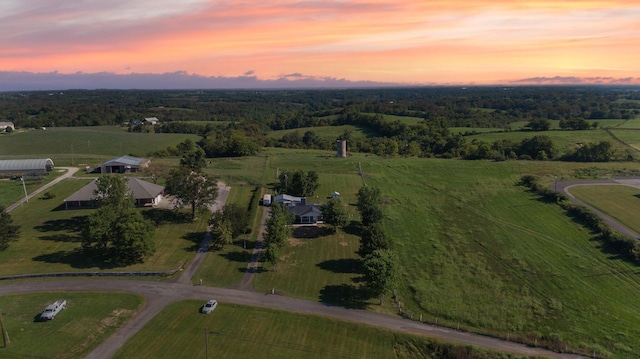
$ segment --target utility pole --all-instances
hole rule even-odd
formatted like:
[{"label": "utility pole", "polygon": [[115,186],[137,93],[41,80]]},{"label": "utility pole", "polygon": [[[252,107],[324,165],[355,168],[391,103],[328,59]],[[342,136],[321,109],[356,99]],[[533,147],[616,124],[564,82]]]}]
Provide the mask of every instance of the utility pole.
[{"label": "utility pole", "polygon": [[10,342],[8,335],[4,327],[3,318],[2,320],[2,315],[0,312],[0,331],[2,332],[2,336],[3,340],[4,348],[8,347],[8,345]]},{"label": "utility pole", "polygon": [[21,179],[23,186],[25,196],[25,200],[28,204],[28,197],[26,187],[24,180],[24,178],[22,175]]}]

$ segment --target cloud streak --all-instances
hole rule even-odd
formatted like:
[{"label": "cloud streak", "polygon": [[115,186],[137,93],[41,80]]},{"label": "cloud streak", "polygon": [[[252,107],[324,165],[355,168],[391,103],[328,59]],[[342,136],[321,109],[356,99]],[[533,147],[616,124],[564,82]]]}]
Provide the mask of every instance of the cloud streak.
[{"label": "cloud streak", "polygon": [[390,83],[424,84],[433,83],[497,83],[512,79],[544,77],[609,78],[640,78],[640,71],[634,60],[640,55],[640,24],[640,5],[635,1],[538,1],[516,2],[504,0],[452,1],[428,1],[351,0],[335,1],[275,0],[261,3],[225,0],[188,0],[176,5],[174,1],[159,0],[68,1],[58,0],[5,0],[0,5],[0,70],[10,72],[59,73],[166,74],[181,69],[209,78],[243,78],[248,69],[262,80],[277,81],[282,74],[304,73],[314,77]]}]

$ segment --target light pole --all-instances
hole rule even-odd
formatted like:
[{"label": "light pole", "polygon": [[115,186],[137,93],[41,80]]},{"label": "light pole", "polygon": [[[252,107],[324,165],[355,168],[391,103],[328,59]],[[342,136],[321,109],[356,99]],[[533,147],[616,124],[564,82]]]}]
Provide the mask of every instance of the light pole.
[{"label": "light pole", "polygon": [[21,179],[25,195],[25,200],[28,204],[28,197],[26,187],[24,180],[24,178],[22,175]]},{"label": "light pole", "polygon": [[556,202],[560,201],[559,200],[558,192],[557,190],[558,176],[556,175],[554,175],[555,185],[554,184],[554,189],[556,196]]}]

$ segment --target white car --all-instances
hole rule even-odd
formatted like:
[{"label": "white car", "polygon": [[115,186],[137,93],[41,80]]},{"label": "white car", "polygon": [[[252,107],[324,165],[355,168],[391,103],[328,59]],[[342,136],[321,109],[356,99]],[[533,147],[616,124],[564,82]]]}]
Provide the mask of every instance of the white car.
[{"label": "white car", "polygon": [[201,309],[201,313],[208,314],[210,313],[217,307],[218,303],[216,300],[209,300]]}]

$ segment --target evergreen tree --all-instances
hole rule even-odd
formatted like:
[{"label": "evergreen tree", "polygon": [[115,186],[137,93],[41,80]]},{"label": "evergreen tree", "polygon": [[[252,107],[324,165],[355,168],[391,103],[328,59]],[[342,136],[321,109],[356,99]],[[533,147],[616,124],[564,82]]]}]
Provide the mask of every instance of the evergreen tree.
[{"label": "evergreen tree", "polygon": [[18,225],[13,225],[13,220],[10,215],[3,206],[0,206],[0,250],[4,250],[9,247],[9,243],[16,240],[19,236],[20,229]]}]

